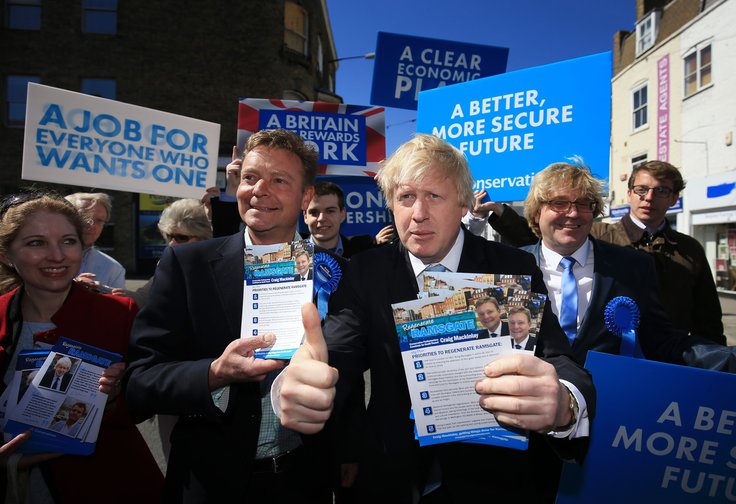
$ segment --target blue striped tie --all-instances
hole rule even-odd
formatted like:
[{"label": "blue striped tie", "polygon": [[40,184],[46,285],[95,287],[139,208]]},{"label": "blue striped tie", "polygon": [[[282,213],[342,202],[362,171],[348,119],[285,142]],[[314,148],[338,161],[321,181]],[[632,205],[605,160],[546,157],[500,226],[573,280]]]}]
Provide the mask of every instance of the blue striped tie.
[{"label": "blue striped tie", "polygon": [[563,267],[562,280],[562,300],[560,312],[560,321],[562,328],[567,336],[571,345],[576,337],[577,329],[578,300],[577,281],[573,273],[573,267],[576,262],[574,258],[568,257],[563,257],[559,264]]}]

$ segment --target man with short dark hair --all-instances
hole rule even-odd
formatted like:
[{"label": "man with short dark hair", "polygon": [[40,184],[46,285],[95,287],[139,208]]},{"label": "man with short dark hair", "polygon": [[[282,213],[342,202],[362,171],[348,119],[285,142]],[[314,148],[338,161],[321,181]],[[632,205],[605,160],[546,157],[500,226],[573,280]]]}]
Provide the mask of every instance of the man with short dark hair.
[{"label": "man with short dark hair", "polygon": [[315,193],[307,208],[303,213],[303,218],[311,234],[310,239],[314,244],[331,251],[346,258],[350,258],[357,253],[391,241],[394,237],[392,225],[386,226],[374,237],[367,235],[358,235],[351,237],[347,237],[340,232],[341,225],[346,219],[345,199],[343,190],[335,183],[327,181],[315,183]]},{"label": "man with short dark hair", "polygon": [[479,330],[478,339],[483,339],[491,337],[505,336],[509,335],[509,327],[507,322],[502,322],[501,317],[501,313],[499,304],[496,298],[492,297],[484,297],[479,299],[474,303],[476,314],[484,329]]},{"label": "man with short dark hair", "polygon": [[534,351],[536,344],[536,337],[530,335],[531,323],[531,313],[527,308],[520,306],[514,306],[508,310],[508,321],[510,334],[512,338],[512,347],[517,350]]}]

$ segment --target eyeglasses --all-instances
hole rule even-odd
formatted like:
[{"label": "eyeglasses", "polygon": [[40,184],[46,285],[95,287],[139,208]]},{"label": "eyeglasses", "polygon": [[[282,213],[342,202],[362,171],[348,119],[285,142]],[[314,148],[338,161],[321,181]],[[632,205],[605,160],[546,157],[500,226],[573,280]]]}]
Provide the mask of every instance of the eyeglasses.
[{"label": "eyeglasses", "polygon": [[641,197],[646,196],[650,190],[653,191],[655,197],[660,198],[666,198],[670,196],[674,193],[674,190],[668,187],[662,186],[654,187],[650,187],[646,185],[636,185],[631,188],[631,191]]},{"label": "eyeglasses", "polygon": [[190,241],[193,237],[193,236],[181,234],[169,234],[167,233],[163,235],[166,242],[170,242],[172,240],[177,243],[186,243]]},{"label": "eyeglasses", "polygon": [[597,209],[597,202],[588,200],[578,201],[552,200],[546,202],[550,209],[556,213],[565,214],[569,213],[573,205],[575,206],[578,213],[594,213]]}]

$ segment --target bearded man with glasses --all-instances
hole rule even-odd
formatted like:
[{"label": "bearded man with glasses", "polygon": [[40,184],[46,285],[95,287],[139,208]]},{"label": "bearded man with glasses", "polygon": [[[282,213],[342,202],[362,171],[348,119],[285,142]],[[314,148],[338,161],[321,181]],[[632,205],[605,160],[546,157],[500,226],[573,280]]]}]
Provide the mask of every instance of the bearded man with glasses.
[{"label": "bearded man with glasses", "polygon": [[[678,169],[666,161],[653,160],[634,168],[629,179],[628,199],[631,211],[615,223],[591,222],[590,235],[599,240],[635,249],[646,253],[653,259],[656,270],[656,282],[667,316],[677,328],[690,334],[705,338],[725,346],[726,339],[723,333],[722,312],[712,273],[701,244],[693,238],[672,229],[665,217],[668,209],[675,204],[685,184]],[[528,222],[531,229],[523,224],[523,218],[505,205],[489,202],[475,208],[474,213],[493,212],[487,222],[509,243],[516,246],[528,245],[536,242],[538,238],[532,231],[534,223]],[[590,220],[602,213],[602,200],[597,200],[598,207],[589,212]],[[581,205],[576,203],[576,215],[580,215]],[[571,228],[566,233],[575,234]],[[550,203],[558,206],[564,203]],[[552,200],[565,198],[548,198]],[[656,288],[653,281],[651,287]]]}]

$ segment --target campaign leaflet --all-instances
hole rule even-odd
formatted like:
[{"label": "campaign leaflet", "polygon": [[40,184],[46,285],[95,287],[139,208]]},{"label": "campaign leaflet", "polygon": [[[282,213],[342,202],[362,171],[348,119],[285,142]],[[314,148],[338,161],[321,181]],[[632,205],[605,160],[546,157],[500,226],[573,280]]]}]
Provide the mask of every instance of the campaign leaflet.
[{"label": "campaign leaflet", "polygon": [[[500,275],[465,274],[432,272],[426,273],[421,285],[429,288],[428,297],[392,305],[407,382],[411,396],[416,435],[421,445],[458,441],[495,445],[524,450],[527,446],[526,432],[515,432],[499,426],[494,417],[480,407],[474,387],[475,382],[483,377],[483,368],[487,363],[514,352],[533,352],[546,296],[519,289],[520,285],[529,284],[529,276],[507,276],[502,280]],[[476,313],[476,307],[486,308],[492,297],[500,308],[500,317],[495,321],[498,327],[484,328],[482,317]],[[508,323],[509,311],[514,312],[514,318],[524,321],[525,330],[510,335]],[[498,330],[500,335],[492,338],[492,329]],[[504,286],[490,285],[486,282],[500,283]]]},{"label": "campaign leaflet", "polygon": [[289,359],[301,344],[304,334],[301,316],[301,305],[312,301],[314,267],[313,263],[314,249],[313,244],[306,239],[292,242],[269,245],[251,245],[246,247],[245,254],[244,292],[241,331],[241,338],[252,337],[272,332],[277,338],[272,346],[255,350],[254,357],[268,359]]},{"label": "campaign leaflet", "polygon": [[40,349],[38,350],[21,350],[18,354],[15,371],[11,380],[0,398],[0,432],[4,432],[5,421],[5,417],[8,407],[13,408],[19,403],[39,369],[43,364],[49,354],[49,349]]},{"label": "campaign leaflet", "polygon": [[[94,450],[108,395],[99,391],[99,379],[106,368],[122,360],[121,355],[62,337],[51,349],[17,404],[12,404],[12,397],[8,402],[5,430],[6,440],[33,428],[31,438],[24,443],[18,451],[22,453],[49,452],[83,455],[90,455]],[[19,356],[16,380],[25,373],[19,366],[35,366],[32,355],[23,361]],[[17,395],[23,385],[19,379],[16,390]]]}]

